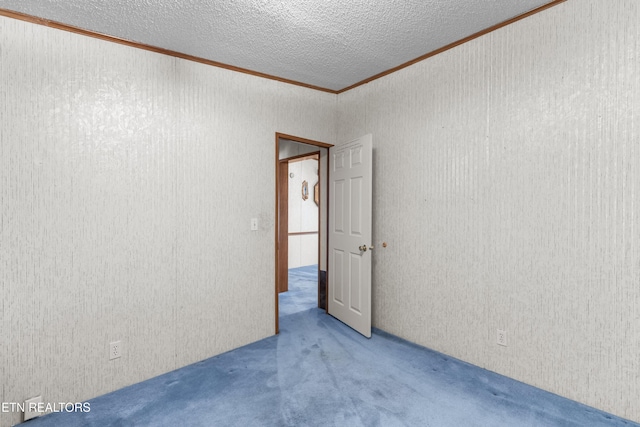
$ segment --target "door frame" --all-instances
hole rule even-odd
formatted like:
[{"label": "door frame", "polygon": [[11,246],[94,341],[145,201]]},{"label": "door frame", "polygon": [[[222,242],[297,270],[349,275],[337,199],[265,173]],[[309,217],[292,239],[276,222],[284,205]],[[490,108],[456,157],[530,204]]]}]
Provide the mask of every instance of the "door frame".
[{"label": "door frame", "polygon": [[[279,285],[279,273],[278,269],[279,263],[279,219],[279,204],[280,174],[280,161],[279,157],[280,147],[280,140],[283,139],[293,141],[299,143],[328,149],[335,145],[299,137],[278,132],[275,135],[275,222],[275,239],[274,256],[275,262],[274,267],[275,284],[274,288],[275,300],[275,334],[279,334],[279,309],[278,305]],[[318,250],[319,259],[318,261],[320,266],[320,255],[321,239],[327,240],[327,235],[322,235],[319,227]],[[327,159],[327,178],[329,174],[329,159]],[[328,223],[328,207],[326,208],[327,216],[327,225]],[[328,188],[321,190],[327,192],[328,197]],[[321,212],[319,212],[319,222],[321,217]],[[327,293],[328,291],[328,282],[327,284]]]},{"label": "door frame", "polygon": [[[276,252],[276,264],[277,290],[278,294],[288,291],[288,224],[289,220],[288,203],[289,190],[288,173],[288,159],[281,159],[278,163],[278,168],[277,173],[278,179],[277,198],[278,202],[276,220],[277,233]],[[287,271],[283,271],[283,267],[287,267]]]}]

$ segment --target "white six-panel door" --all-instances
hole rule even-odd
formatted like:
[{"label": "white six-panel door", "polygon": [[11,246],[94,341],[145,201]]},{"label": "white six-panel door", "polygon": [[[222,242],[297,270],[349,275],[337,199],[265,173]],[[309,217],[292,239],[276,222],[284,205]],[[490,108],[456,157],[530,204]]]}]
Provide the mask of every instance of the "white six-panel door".
[{"label": "white six-panel door", "polygon": [[372,135],[367,135],[348,143],[331,147],[329,151],[330,163],[329,238],[329,254],[328,264],[329,279],[328,312],[366,337],[371,337],[371,285],[372,201]]}]

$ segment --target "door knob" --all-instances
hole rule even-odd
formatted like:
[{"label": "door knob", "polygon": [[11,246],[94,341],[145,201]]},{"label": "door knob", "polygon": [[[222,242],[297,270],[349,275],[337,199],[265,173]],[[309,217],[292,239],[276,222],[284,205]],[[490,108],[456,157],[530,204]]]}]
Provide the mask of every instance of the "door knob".
[{"label": "door knob", "polygon": [[367,245],[361,245],[360,247],[359,245],[359,250],[366,253],[367,249],[373,250],[374,248],[373,246],[367,247]]}]

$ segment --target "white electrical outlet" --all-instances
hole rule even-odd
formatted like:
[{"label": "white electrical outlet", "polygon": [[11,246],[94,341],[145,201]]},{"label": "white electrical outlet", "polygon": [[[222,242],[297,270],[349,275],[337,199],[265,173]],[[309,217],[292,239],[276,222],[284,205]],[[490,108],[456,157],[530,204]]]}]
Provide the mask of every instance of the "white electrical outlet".
[{"label": "white electrical outlet", "polygon": [[116,342],[111,342],[109,345],[109,360],[120,358],[122,354],[122,346],[121,341],[114,341]]},{"label": "white electrical outlet", "polygon": [[253,231],[257,231],[258,229],[258,219],[256,218],[252,218],[251,221],[251,230]]},{"label": "white electrical outlet", "polygon": [[507,346],[507,334],[506,330],[497,329],[496,343],[499,345],[503,346]]},{"label": "white electrical outlet", "polygon": [[42,396],[37,396],[32,398],[25,400],[24,405],[24,417],[23,422],[39,416],[44,413],[39,411],[43,405],[43,400]]}]

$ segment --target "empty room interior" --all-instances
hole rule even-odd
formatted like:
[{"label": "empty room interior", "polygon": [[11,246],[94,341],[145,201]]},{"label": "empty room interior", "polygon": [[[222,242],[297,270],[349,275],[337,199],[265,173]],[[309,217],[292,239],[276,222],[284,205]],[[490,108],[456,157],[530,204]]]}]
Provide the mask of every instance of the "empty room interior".
[{"label": "empty room interior", "polygon": [[[278,212],[276,179],[278,134],[303,142],[319,142],[320,162],[325,162],[328,149],[370,134],[373,149],[371,246],[371,325],[375,330],[638,424],[640,420],[640,4],[635,0],[589,0],[539,1],[535,7],[478,28],[396,65],[354,50],[345,54],[354,61],[382,63],[384,68],[356,80],[331,80],[332,70],[308,76],[277,58],[272,61],[292,74],[204,57],[202,52],[179,52],[180,40],[191,29],[148,20],[140,28],[167,34],[154,40],[109,34],[105,28],[85,28],[61,15],[46,15],[30,2],[0,0],[0,278],[2,339],[0,343],[0,427],[21,423],[24,416],[11,405],[41,395],[45,402],[82,402],[275,336],[278,328],[276,273]],[[292,232],[314,234],[321,274],[327,271],[325,219]],[[320,166],[308,180],[309,204],[314,203],[314,182],[326,172]],[[282,17],[271,14],[267,23],[286,33],[296,26],[278,26]],[[234,41],[246,28],[220,41],[233,55]],[[113,341],[122,345],[118,360],[108,360]],[[203,15],[197,1],[182,5],[194,15]],[[361,38],[369,34],[365,22],[352,22]],[[269,46],[270,37],[254,38],[258,50]],[[447,2],[424,2],[442,14]],[[308,41],[322,29],[307,26]],[[475,14],[458,13],[459,19],[473,22]],[[394,32],[413,37],[399,25]]]}]

